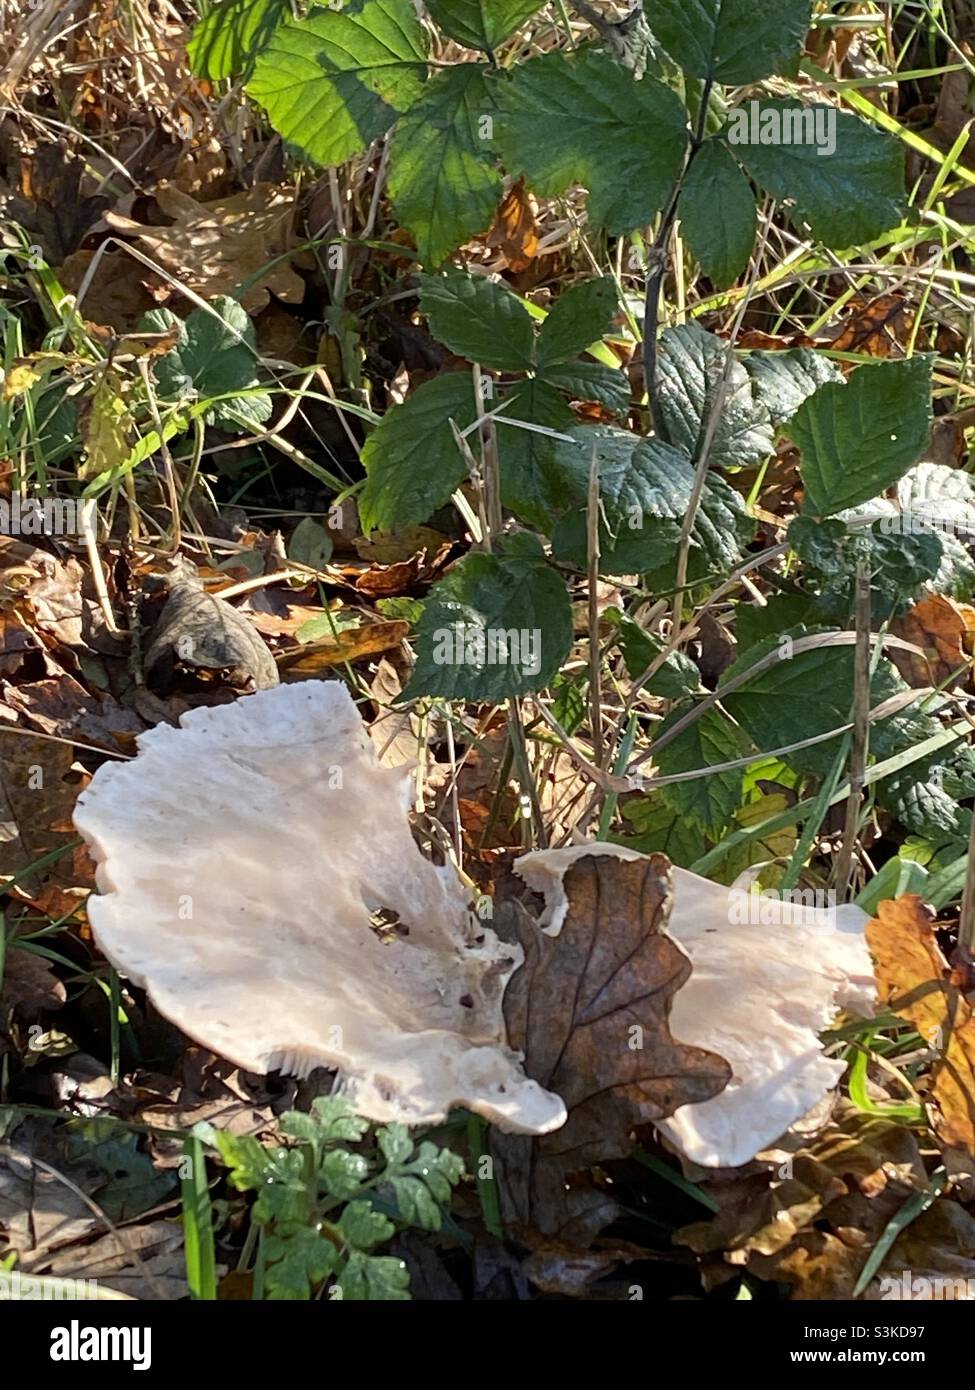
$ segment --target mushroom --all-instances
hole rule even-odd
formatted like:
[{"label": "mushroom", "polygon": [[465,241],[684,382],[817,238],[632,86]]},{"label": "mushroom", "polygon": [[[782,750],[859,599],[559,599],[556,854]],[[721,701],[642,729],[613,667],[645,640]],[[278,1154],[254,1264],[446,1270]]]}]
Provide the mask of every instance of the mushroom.
[{"label": "mushroom", "polygon": [[[870,1016],[875,1006],[874,976],[864,933],[868,915],[856,906],[816,907],[725,887],[682,869],[673,868],[673,905],[666,930],[693,963],[690,979],[675,996],[669,1026],[676,1040],[718,1053],[732,1065],[733,1076],[727,1087],[713,1099],[681,1107],[656,1127],[688,1158],[705,1167],[737,1167],[751,1160],[809,1112],[836,1085],[846,1065],[824,1055],[818,1035],[841,1009]],[[546,895],[542,929],[556,935],[568,908],[562,878],[570,864],[583,855],[597,854],[629,859],[642,857],[634,850],[612,844],[591,842],[566,849],[531,853],[516,860],[515,869],[531,888]]]},{"label": "mushroom", "polygon": [[102,767],[77,803],[74,821],[96,859],[99,894],[89,898],[88,914],[97,943],[116,968],[148,992],[159,1012],[194,1039],[254,1073],[278,1070],[301,1076],[318,1067],[336,1068],[355,1107],[371,1120],[431,1124],[460,1104],[515,1132],[543,1133],[565,1123],[564,1103],[526,1077],[505,1039],[501,1002],[504,986],[523,956],[474,917],[455,873],[431,865],[414,843],[406,814],[409,770],[380,767],[349,691],[339,682],[309,681],[272,688],[225,705],[189,711],[178,729],[160,725],[141,736],[136,760]]}]

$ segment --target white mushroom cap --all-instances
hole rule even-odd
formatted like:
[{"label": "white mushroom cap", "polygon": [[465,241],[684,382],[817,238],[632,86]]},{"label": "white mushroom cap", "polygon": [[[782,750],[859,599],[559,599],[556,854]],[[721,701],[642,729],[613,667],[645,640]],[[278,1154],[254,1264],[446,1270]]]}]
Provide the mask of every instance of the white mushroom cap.
[{"label": "white mushroom cap", "polygon": [[[429,864],[413,842],[406,813],[407,772],[379,767],[353,700],[340,682],[309,681],[282,686],[185,715],[180,730],[161,725],[141,736],[136,760],[102,767],[78,801],[74,821],[96,858],[99,895],[89,898],[88,914],[97,943],[116,968],[146,990],[161,1013],[194,1039],[254,1073],[279,1069],[299,1076],[318,1066],[337,1068],[358,1111],[377,1122],[435,1123],[461,1104],[516,1132],[543,1133],[565,1123],[565,1105],[526,1077],[505,1040],[501,1000],[505,983],[521,959],[520,947],[502,944],[487,925],[473,919],[456,875]],[[382,908],[395,912],[409,933],[386,945],[370,925],[371,914]]]},{"label": "white mushroom cap", "polygon": [[[675,996],[669,1024],[675,1039],[716,1052],[731,1064],[734,1076],[725,1090],[711,1100],[683,1107],[657,1126],[685,1156],[706,1167],[735,1167],[750,1161],[808,1112],[838,1082],[845,1064],[825,1057],[817,1036],[841,1008],[868,1015],[875,1007],[875,987],[871,961],[863,930],[869,916],[856,906],[815,907],[744,893],[675,867],[673,874],[673,903],[667,931],[693,962],[692,976]],[[592,842],[562,850],[530,853],[517,861],[514,868],[531,888],[547,896],[542,928],[556,935],[564,921],[567,905],[562,879],[571,862],[590,853],[640,859],[637,851],[607,843]]]}]

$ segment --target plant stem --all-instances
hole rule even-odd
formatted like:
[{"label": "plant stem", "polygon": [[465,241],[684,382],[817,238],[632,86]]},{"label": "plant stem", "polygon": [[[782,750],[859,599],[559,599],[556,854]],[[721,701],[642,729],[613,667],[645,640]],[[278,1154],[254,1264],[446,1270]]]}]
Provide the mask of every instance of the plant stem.
[{"label": "plant stem", "polygon": [[869,744],[871,665],[870,636],[871,612],[870,577],[865,560],[861,558],[857,562],[855,600],[856,644],[854,654],[854,694],[852,742],[849,771],[850,794],[847,802],[843,839],[835,867],[835,887],[840,898],[845,901],[848,896],[865,781]]}]

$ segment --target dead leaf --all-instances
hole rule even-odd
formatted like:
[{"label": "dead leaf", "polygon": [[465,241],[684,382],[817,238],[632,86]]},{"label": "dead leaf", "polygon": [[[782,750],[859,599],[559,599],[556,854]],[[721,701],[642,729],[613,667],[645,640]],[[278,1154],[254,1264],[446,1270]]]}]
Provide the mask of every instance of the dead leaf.
[{"label": "dead leaf", "polygon": [[204,591],[199,580],[195,577],[175,579],[145,655],[146,676],[153,676],[162,689],[173,683],[180,668],[198,675],[225,672],[229,684],[236,689],[265,689],[278,684],[278,673],[271,653],[251,624],[227,601]]},{"label": "dead leaf", "polygon": [[975,607],[958,603],[946,596],[931,594],[924,597],[906,614],[893,620],[892,630],[895,635],[925,650],[927,659],[907,650],[891,648],[891,657],[903,678],[914,688],[925,688],[932,685],[941,686],[954,673],[957,682],[968,685],[975,632]]},{"label": "dead leaf", "polygon": [[538,254],[538,234],[537,205],[532,195],[526,191],[524,179],[518,179],[503,198],[498,210],[494,224],[487,237],[487,245],[499,249],[509,269],[516,274],[525,271]]},{"label": "dead leaf", "polygon": [[409,623],[402,621],[383,621],[339,630],[334,637],[327,640],[305,644],[280,654],[277,659],[277,665],[283,680],[288,681],[312,677],[331,667],[381,654],[399,647],[409,634]]},{"label": "dead leaf", "polygon": [[[152,277],[147,268],[125,250],[107,250],[102,252],[79,308],[85,316],[120,333],[135,331],[143,315],[158,305],[146,286]],[[74,252],[58,269],[59,281],[69,293],[75,294],[79,292],[97,253],[88,249]]]},{"label": "dead leaf", "polygon": [[975,1023],[970,1005],[952,978],[931,926],[935,918],[918,895],[905,895],[898,899],[879,903],[876,918],[867,925],[867,940],[875,962],[880,1002],[911,1023],[937,1054],[926,1099],[931,1125],[941,1144],[962,1154],[969,1164],[975,1160]]},{"label": "dead leaf", "polygon": [[42,1013],[57,1010],[64,1004],[66,997],[65,987],[55,974],[50,961],[27,949],[10,949],[9,943],[0,990],[0,1028],[6,1027],[6,1015],[15,1014],[27,1023],[36,1020]]},{"label": "dead leaf", "polygon": [[860,353],[877,358],[902,357],[914,325],[914,314],[905,295],[898,293],[879,295],[869,300],[857,294],[850,302],[843,324],[831,345],[834,350]]},{"label": "dead leaf", "polygon": [[169,227],[146,226],[116,212],[106,213],[106,221],[116,230],[135,235],[166,270],[205,297],[232,294],[242,285],[257,276],[240,297],[241,305],[253,315],[266,306],[272,293],[285,303],[301,303],[306,285],[281,255],[290,245],[294,203],[294,190],[263,183],[227,198],[203,203],[165,182],[153,194],[162,212],[173,220]]},{"label": "dead leaf", "polygon": [[671,1035],[668,1022],[674,994],[691,974],[688,958],[665,933],[671,895],[669,862],[662,854],[629,861],[592,854],[571,865],[564,877],[569,907],[559,936],[548,936],[517,902],[502,910],[525,950],[525,961],[507,987],[503,1003],[510,1045],[524,1053],[526,1073],[543,1086],[561,1095],[569,1112],[565,1126],[536,1140],[500,1134],[492,1144],[505,1169],[500,1185],[507,1207],[506,1220],[533,1226],[548,1235],[586,1232],[591,1240],[595,1221],[603,1223],[612,1207],[611,1199],[598,1197],[600,1212],[591,1212],[591,1194],[566,1192],[566,1177],[630,1152],[633,1127],[671,1116],[678,1107],[713,1098],[732,1076],[726,1061],[709,1051],[680,1044]]},{"label": "dead leaf", "polygon": [[402,595],[415,585],[422,569],[422,557],[418,554],[405,561],[389,565],[374,565],[359,576],[356,585],[357,590],[371,598],[394,596]]},{"label": "dead leaf", "polygon": [[[73,773],[73,753],[70,746],[3,728],[0,732],[2,743],[0,762],[0,880],[18,875],[49,853],[65,847],[77,838],[69,821],[84,780]],[[24,878],[21,885],[26,896],[35,898],[45,885],[57,882],[63,889],[72,887],[69,855],[64,856]],[[76,896],[65,907],[69,912],[79,905]]]}]

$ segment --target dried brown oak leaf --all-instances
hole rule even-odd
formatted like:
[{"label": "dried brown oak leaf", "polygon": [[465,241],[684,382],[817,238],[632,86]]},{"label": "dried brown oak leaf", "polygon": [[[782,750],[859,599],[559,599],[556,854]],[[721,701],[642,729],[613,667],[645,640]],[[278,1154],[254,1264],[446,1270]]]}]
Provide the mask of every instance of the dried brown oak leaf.
[{"label": "dried brown oak leaf", "polygon": [[893,634],[923,649],[925,656],[902,649],[892,649],[891,657],[904,679],[914,688],[943,684],[953,677],[955,683],[967,684],[975,631],[975,609],[938,594],[929,594],[922,598],[909,612],[895,620],[892,625]]},{"label": "dried brown oak leaf", "polygon": [[[692,973],[686,954],[664,933],[671,904],[670,862],[663,854],[628,860],[595,854],[574,861],[563,877],[569,907],[558,936],[549,935],[516,903],[510,905],[511,918],[526,959],[505,990],[504,1009],[509,1045],[524,1052],[526,1074],[564,1099],[569,1117],[560,1130],[533,1140],[503,1135],[495,1150],[505,1169],[502,1188],[508,1203],[506,1217],[547,1233],[595,1233],[585,1207],[566,1188],[567,1176],[629,1153],[633,1128],[671,1116],[680,1106],[705,1101],[721,1092],[732,1076],[726,1061],[710,1051],[676,1042],[668,1025],[674,996]],[[602,1220],[609,1212],[601,1199]]]},{"label": "dried brown oak leaf", "polygon": [[908,895],[879,903],[876,918],[866,928],[868,945],[874,960],[879,989],[879,1001],[913,1025],[937,1055],[926,1097],[930,1122],[941,1144],[964,1158],[970,1172],[975,1156],[975,1020],[970,1006],[953,978],[935,939],[932,914],[918,895]]},{"label": "dried brown oak leaf", "polygon": [[204,203],[164,182],[153,193],[162,212],[172,219],[172,226],[147,226],[113,211],[104,218],[114,230],[135,235],[164,269],[205,297],[234,293],[239,286],[248,286],[240,296],[241,305],[252,315],[266,306],[272,293],[286,303],[301,303],[306,285],[282,255],[289,248],[294,207],[294,192],[263,182],[230,197]]}]

